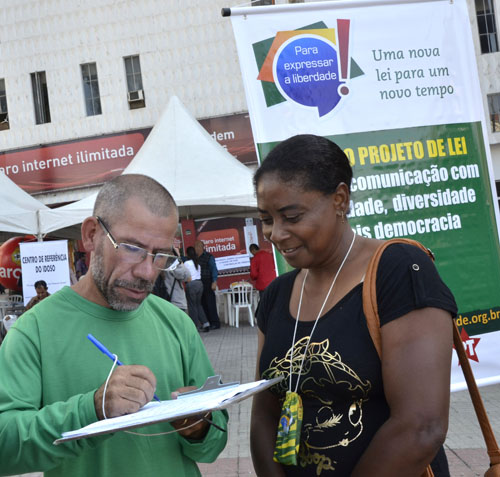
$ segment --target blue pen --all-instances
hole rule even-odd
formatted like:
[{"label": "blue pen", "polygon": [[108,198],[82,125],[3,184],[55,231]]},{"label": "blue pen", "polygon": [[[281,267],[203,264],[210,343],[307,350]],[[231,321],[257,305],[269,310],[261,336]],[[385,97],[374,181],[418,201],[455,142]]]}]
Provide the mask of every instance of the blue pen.
[{"label": "blue pen", "polygon": [[[91,334],[88,334],[87,338],[104,354],[109,357],[112,361],[115,361],[115,356],[100,342]],[[159,398],[154,393],[154,399],[159,402],[161,402]],[[117,360],[117,365],[121,366],[124,364],[119,360]]]}]

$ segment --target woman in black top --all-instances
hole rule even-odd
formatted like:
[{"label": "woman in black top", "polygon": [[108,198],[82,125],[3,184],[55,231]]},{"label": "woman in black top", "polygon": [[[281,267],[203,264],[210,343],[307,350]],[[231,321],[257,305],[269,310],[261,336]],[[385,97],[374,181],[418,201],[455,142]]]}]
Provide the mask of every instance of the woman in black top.
[{"label": "woman in black top", "polygon": [[[387,248],[380,261],[377,277],[377,298],[381,324],[382,362],[378,357],[368,331],[362,305],[362,283],[369,260],[381,242],[355,235],[347,220],[352,172],[347,157],[337,145],[322,137],[303,135],[288,139],[273,149],[256,173],[254,180],[263,232],[295,270],[278,278],[268,287],[261,301],[258,314],[259,336],[257,379],[285,376],[278,385],[255,396],[252,409],[251,448],[255,470],[259,476],[287,476],[420,477],[431,460],[436,477],[449,475],[442,445],[447,434],[452,343],[452,317],[457,313],[454,298],[425,253],[413,246],[396,244]],[[304,408],[297,457],[289,456],[293,448],[286,439],[298,416],[290,411],[300,400]],[[278,434],[279,438],[275,456],[281,464],[273,460]],[[284,402],[288,395],[296,401]]]}]

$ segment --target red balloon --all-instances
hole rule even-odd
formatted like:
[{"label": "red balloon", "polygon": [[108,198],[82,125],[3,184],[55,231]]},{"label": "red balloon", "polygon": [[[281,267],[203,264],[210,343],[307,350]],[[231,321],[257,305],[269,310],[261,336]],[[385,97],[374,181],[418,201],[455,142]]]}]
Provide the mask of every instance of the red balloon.
[{"label": "red balloon", "polygon": [[14,237],[8,240],[0,246],[0,282],[5,288],[16,291],[22,292],[22,288],[18,286],[19,279],[21,276],[21,264],[20,249],[19,242],[30,242],[36,239],[32,236],[23,236],[21,237]]}]

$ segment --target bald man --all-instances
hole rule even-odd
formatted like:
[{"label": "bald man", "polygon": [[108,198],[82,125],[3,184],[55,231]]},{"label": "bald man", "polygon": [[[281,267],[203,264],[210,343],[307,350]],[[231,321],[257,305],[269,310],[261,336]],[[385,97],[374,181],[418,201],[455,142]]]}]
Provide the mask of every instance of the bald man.
[{"label": "bald man", "polygon": [[[91,253],[89,271],[75,284],[51,295],[23,315],[10,330],[0,349],[0,460],[2,475],[43,471],[45,477],[134,476],[149,477],[161,475],[200,476],[196,462],[213,462],[226,444],[227,412],[217,411],[208,416],[218,428],[198,418],[153,425],[136,431],[140,434],[122,432],[66,442],[54,447],[53,442],[64,432],[82,427],[102,419],[134,413],[151,400],[155,394],[165,401],[179,392],[201,386],[214,373],[197,330],[190,318],[174,305],[150,293],[160,270],[173,270],[178,260],[171,252],[178,221],[177,207],[169,192],[151,178],[140,175],[122,175],[105,184],[96,199],[93,215],[82,223],[82,239],[85,249]],[[86,339],[89,332],[108,347],[125,365],[117,367],[110,373],[113,363]]]}]

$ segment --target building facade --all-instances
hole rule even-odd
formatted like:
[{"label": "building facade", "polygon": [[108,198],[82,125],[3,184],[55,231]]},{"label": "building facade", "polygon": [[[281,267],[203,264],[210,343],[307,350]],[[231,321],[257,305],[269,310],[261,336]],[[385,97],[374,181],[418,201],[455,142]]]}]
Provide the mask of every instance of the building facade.
[{"label": "building facade", "polygon": [[[238,122],[238,134],[248,142],[251,138],[246,102],[230,20],[221,16],[220,9],[242,3],[233,0],[73,0],[0,0],[0,158],[9,158],[10,170],[4,172],[45,204],[60,204],[82,198],[128,164],[142,144],[172,95],[176,95],[215,138],[221,142],[237,140],[229,124]],[[500,195],[500,53],[498,33],[500,0],[467,0],[481,86],[494,174]],[[251,165],[254,161],[248,158],[241,161]]]}]

